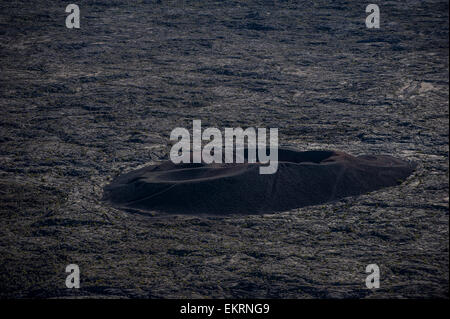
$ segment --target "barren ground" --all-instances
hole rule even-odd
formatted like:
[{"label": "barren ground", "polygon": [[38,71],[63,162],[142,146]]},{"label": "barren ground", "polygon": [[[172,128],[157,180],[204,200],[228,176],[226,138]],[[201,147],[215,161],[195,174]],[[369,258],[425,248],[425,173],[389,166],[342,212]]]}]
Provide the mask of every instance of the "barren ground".
[{"label": "barren ground", "polygon": [[[65,28],[65,4],[58,1],[1,1],[0,12],[0,297],[43,297],[242,298],[412,298],[449,296],[448,91],[448,1],[382,1],[380,30],[365,28],[365,4],[360,1],[150,1],[98,0],[81,2],[81,30]],[[164,159],[169,149],[169,132],[177,126],[190,128],[194,119],[201,119],[203,127],[279,127],[280,144],[301,149],[337,149],[353,154],[387,154],[418,162],[419,168],[403,185],[332,203],[269,215],[208,217],[149,215],[117,210],[102,202],[102,189],[114,176]],[[82,288],[76,291],[65,288],[65,266],[71,263],[80,265]],[[374,262],[381,268],[381,288],[372,291],[365,287],[365,267]]]}]

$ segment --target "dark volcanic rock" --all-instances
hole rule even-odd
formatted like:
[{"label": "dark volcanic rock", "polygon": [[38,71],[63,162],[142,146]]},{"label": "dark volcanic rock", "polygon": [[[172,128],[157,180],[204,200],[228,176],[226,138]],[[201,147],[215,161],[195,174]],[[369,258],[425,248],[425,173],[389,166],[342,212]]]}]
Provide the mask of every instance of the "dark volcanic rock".
[{"label": "dark volcanic rock", "polygon": [[317,151],[301,152],[289,149],[278,149],[278,170],[273,174],[260,174],[261,163],[247,163],[247,150],[245,150],[245,163],[225,164],[174,164],[170,161],[140,169],[116,178],[110,185],[106,186],[104,199],[119,207],[135,208],[143,210],[155,210],[174,213],[201,214],[243,214],[270,213],[333,201],[351,195],[358,195],[384,187],[397,185],[411,174],[416,165],[388,156],[363,156],[355,157],[341,152],[329,151]]},{"label": "dark volcanic rock", "polygon": [[[0,298],[27,297],[258,298],[449,298],[449,39],[448,0],[380,0],[381,29],[366,29],[366,2],[345,0],[143,1],[115,0],[75,1],[81,9],[81,29],[67,29],[65,6],[73,1],[0,1]],[[142,214],[139,209],[117,209],[102,200],[103,188],[117,176],[167,159],[170,131],[176,127],[191,127],[193,119],[201,119],[206,127],[278,127],[279,145],[304,150],[334,149],[356,156],[363,154],[386,154],[418,163],[416,170],[401,184],[359,196],[272,214],[209,216]],[[81,274],[81,288],[68,290],[65,285],[67,264],[78,263]],[[366,265],[379,264],[381,274],[379,290],[365,288]]]}]

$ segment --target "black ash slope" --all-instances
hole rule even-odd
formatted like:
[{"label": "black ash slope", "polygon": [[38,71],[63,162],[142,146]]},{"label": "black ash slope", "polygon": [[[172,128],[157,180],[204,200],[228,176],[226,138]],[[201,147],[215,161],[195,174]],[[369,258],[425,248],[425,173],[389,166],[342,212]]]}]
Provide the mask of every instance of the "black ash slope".
[{"label": "black ash slope", "polygon": [[358,195],[385,187],[397,185],[412,173],[416,165],[390,156],[364,156],[354,157],[343,152],[327,151],[315,151],[301,152],[289,149],[280,149],[278,153],[279,162],[277,171],[273,174],[260,174],[261,162],[251,163],[219,164],[191,163],[174,164],[169,161],[139,169],[118,177],[110,184],[106,186],[104,199],[116,206],[144,210],[186,214],[228,214],[239,213],[243,214],[266,213],[281,211],[328,202],[352,195]]}]

